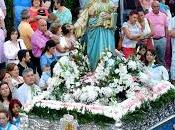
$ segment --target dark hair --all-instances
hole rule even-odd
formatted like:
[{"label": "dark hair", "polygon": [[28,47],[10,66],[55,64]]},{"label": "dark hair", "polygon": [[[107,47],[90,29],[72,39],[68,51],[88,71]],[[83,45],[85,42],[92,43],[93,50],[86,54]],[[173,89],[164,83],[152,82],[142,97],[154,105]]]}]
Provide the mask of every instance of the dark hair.
[{"label": "dark hair", "polygon": [[136,10],[132,10],[131,12],[130,10],[129,16],[131,16],[135,14],[138,15],[138,12]]},{"label": "dark hair", "polygon": [[62,33],[65,35],[69,33],[71,31],[67,28],[69,24],[63,24],[62,27]]},{"label": "dark hair", "polygon": [[23,49],[21,50],[19,50],[17,56],[18,54],[18,58],[21,63],[22,59],[26,57],[26,53],[30,51]]},{"label": "dark hair", "polygon": [[15,66],[16,66],[18,65],[14,63],[11,63],[7,64],[7,66],[6,70],[9,74],[10,71],[13,71]]},{"label": "dark hair", "polygon": [[10,102],[9,106],[9,110],[11,114],[12,118],[18,116],[14,114],[12,110],[13,109],[15,104],[18,104],[21,109],[22,105],[21,102],[17,99],[12,99]]},{"label": "dark hair", "polygon": [[60,6],[64,6],[65,4],[65,0],[54,0],[54,2],[58,3],[56,4],[60,3]]},{"label": "dark hair", "polygon": [[[7,98],[9,102],[12,98],[12,93],[10,88],[7,82],[3,81],[0,83],[0,89],[1,87],[1,86],[5,84],[8,85],[8,86],[10,93]],[[0,101],[3,102],[4,100],[1,94],[0,95]]]},{"label": "dark hair", "polygon": [[138,7],[136,11],[139,12],[143,12],[145,15],[145,10],[144,12],[143,8],[140,7],[139,9]]},{"label": "dark hair", "polygon": [[147,50],[147,46],[144,44],[136,44],[136,50],[138,50],[137,54],[138,53],[139,53],[140,50],[144,48]]},{"label": "dark hair", "polygon": [[[40,1],[40,8],[42,5],[42,0],[38,0]],[[35,0],[32,0],[31,4],[32,4],[33,7],[33,1]]]},{"label": "dark hair", "polygon": [[46,43],[46,45],[42,53],[42,55],[52,47],[55,47],[56,45],[56,43],[52,40],[48,40]]},{"label": "dark hair", "polygon": [[22,10],[21,14],[21,18],[22,20],[27,19],[29,19],[30,18],[29,13],[30,12],[26,9],[25,9],[23,10]]},{"label": "dark hair", "polygon": [[151,52],[152,55],[155,56],[155,63],[153,64],[158,65],[162,65],[159,60],[156,54],[156,50],[152,49],[148,49],[145,54],[145,65],[148,66],[149,64],[146,58],[146,54],[149,52]]},{"label": "dark hair", "polygon": [[52,62],[50,66],[51,72],[51,78],[53,75],[53,69],[57,62],[56,60]]},{"label": "dark hair", "polygon": [[6,69],[1,69],[0,72],[0,81],[2,81],[6,74]]},{"label": "dark hair", "polygon": [[16,31],[18,35],[17,40],[20,36],[20,34],[17,28],[13,27],[12,27],[7,34],[7,39],[10,40],[11,40],[11,35],[15,33]]}]

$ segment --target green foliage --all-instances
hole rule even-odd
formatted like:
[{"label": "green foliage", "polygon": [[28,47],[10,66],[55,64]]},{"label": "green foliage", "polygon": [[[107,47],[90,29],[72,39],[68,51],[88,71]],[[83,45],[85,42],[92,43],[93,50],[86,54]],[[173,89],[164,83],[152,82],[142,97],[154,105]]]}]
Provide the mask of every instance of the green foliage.
[{"label": "green foliage", "polygon": [[72,10],[75,6],[75,0],[65,0],[65,6],[70,9]]},{"label": "green foliage", "polygon": [[122,117],[122,121],[126,123],[131,123],[141,121],[143,121],[148,113],[153,110],[156,111],[160,110],[162,107],[173,101],[174,101],[175,95],[175,91],[174,89],[170,89],[167,93],[164,94],[159,98],[154,101],[148,101],[143,103],[140,108],[136,108],[135,111],[131,112],[129,112],[125,115]]},{"label": "green foliage", "polygon": [[175,90],[173,89],[172,89],[168,91],[169,92],[163,95],[159,98],[154,101],[155,102],[151,101],[150,104],[150,106],[155,109],[161,109],[162,107],[163,106],[164,106],[168,103],[174,100],[175,96]]},{"label": "green foliage", "polygon": [[67,91],[66,87],[65,86],[65,82],[62,82],[59,86],[55,86],[54,88],[54,92],[53,90],[52,95],[54,95],[56,99],[57,100],[61,100],[61,98],[65,91]]},{"label": "green foliage", "polygon": [[116,122],[113,119],[97,114],[96,115],[89,112],[85,112],[85,114],[82,114],[78,112],[75,110],[71,111],[67,111],[66,109],[57,110],[53,110],[48,108],[37,107],[35,106],[31,112],[29,114],[34,116],[38,116],[38,117],[47,119],[52,120],[58,120],[63,117],[63,115],[68,113],[74,116],[74,118],[78,120],[78,123],[82,124],[93,123],[100,124],[98,125],[103,126],[107,123],[113,124]]},{"label": "green foliage", "polygon": [[12,0],[4,0],[6,5],[7,10],[6,8],[7,14],[5,20],[6,29],[9,30],[13,25],[13,4]]}]

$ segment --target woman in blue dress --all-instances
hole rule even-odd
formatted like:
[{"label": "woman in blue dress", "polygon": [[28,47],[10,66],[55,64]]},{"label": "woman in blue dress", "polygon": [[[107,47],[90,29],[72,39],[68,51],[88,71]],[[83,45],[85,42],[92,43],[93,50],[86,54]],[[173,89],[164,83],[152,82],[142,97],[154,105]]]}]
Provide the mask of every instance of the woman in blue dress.
[{"label": "woman in blue dress", "polygon": [[86,34],[86,38],[85,42],[87,45],[87,53],[92,71],[94,71],[95,70],[103,52],[108,51],[112,52],[114,55],[115,51],[115,47],[114,32],[113,27],[115,23],[114,23],[113,19],[114,19],[113,15],[115,11],[116,8],[111,4],[110,4],[108,0],[91,0],[87,6],[84,10],[80,15],[80,17],[77,21],[74,26],[75,28],[75,32],[78,37],[81,37],[84,33]]}]

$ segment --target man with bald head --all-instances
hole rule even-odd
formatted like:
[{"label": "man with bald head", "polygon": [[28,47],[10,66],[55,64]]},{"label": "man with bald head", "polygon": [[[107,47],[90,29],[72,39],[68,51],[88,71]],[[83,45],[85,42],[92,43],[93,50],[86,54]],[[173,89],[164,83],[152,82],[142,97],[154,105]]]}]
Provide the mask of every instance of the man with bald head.
[{"label": "man with bald head", "polygon": [[149,21],[150,25],[152,28],[152,35],[154,42],[154,49],[156,50],[156,54],[158,57],[160,61],[160,62],[164,64],[164,58],[166,46],[166,36],[168,24],[167,18],[166,14],[162,13],[160,10],[160,3],[156,0],[154,0],[152,3],[152,11],[146,15],[146,17]]},{"label": "man with bald head", "polygon": [[34,61],[34,63],[37,68],[37,70],[38,72],[40,76],[42,72],[41,73],[40,61],[40,57],[44,48],[45,48],[46,42],[51,39],[52,35],[52,33],[51,32],[47,30],[47,23],[44,19],[40,19],[38,22],[38,28],[33,34],[31,38],[32,47],[32,51],[34,58],[33,63]]}]

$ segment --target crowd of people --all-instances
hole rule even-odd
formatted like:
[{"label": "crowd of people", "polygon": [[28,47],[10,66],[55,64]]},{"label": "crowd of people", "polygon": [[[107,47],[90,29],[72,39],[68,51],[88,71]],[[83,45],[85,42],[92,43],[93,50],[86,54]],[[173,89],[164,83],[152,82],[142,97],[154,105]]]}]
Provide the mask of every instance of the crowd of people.
[{"label": "crowd of people", "polygon": [[[4,20],[6,16],[6,8],[3,0],[1,0],[0,3],[0,83],[0,128],[11,130],[15,130],[19,128],[20,124],[19,112],[21,107],[27,106],[35,95],[47,90],[48,82],[52,75],[51,74],[54,64],[58,61],[60,57],[67,55],[74,50],[76,44],[86,44],[87,48],[87,55],[89,59],[91,71],[95,70],[103,52],[106,50],[112,52],[113,55],[122,55],[127,59],[133,56],[135,56],[148,67],[151,77],[155,80],[169,80],[169,76],[173,83],[175,83],[175,29],[175,17],[172,18],[169,8],[164,2],[163,0],[152,0],[150,6],[146,8],[139,8],[130,12],[128,21],[124,22],[121,29],[121,34],[118,45],[118,51],[115,47],[115,36],[116,14],[117,4],[118,0],[89,0],[85,2],[80,0],[81,6],[81,11],[74,25],[73,23],[71,10],[65,7],[64,0],[22,0],[24,1],[13,0],[14,20],[14,26],[10,30],[6,30]],[[166,46],[171,42],[172,44],[172,60],[171,69],[167,71],[165,67],[165,56]]]},{"label": "crowd of people", "polygon": [[[174,70],[175,66],[173,65],[174,63],[174,51],[173,47],[174,45],[173,41],[174,37],[174,26],[173,28],[174,17],[172,18],[169,7],[165,5],[165,1],[161,0],[160,1],[154,0],[151,3],[149,10],[147,9],[139,8],[136,10],[130,12],[129,17],[127,22],[124,22],[121,29],[122,31],[120,39],[120,45],[121,43],[123,53],[125,56],[127,58],[133,55],[138,55],[142,62],[148,65],[145,61],[149,59],[147,59],[147,54],[151,55],[156,58],[152,63],[151,72],[153,72],[153,76],[158,77],[155,75],[159,74],[157,73],[162,74],[162,79],[167,80],[169,80],[169,76],[173,84],[175,79],[174,76]],[[170,46],[172,43],[172,60],[170,70],[167,66],[166,60],[167,58],[171,58],[170,55],[166,55],[167,50],[169,52],[171,51]],[[153,69],[157,68],[156,69],[157,74],[155,74]],[[161,68],[159,67],[161,66],[165,66],[166,67]],[[142,49],[144,49],[144,54],[142,50]],[[151,52],[153,53],[148,53],[146,52]],[[149,51],[152,50],[154,51]],[[154,64],[156,63],[157,65]],[[168,73],[169,70],[169,75]]]}]

